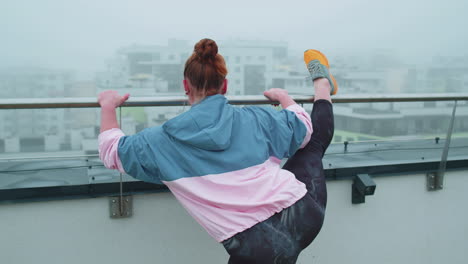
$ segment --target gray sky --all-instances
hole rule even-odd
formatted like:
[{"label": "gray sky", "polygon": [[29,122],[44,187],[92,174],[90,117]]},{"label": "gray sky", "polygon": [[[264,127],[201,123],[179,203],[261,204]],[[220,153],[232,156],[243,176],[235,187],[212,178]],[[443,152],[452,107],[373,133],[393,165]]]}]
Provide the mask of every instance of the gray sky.
[{"label": "gray sky", "polygon": [[379,49],[391,49],[403,56],[411,63],[433,55],[468,55],[468,0],[379,0],[275,1],[253,0],[223,1],[203,0],[199,1],[101,0],[79,0],[75,1],[59,0],[15,0],[2,3],[0,11],[0,66],[19,66],[30,65],[72,69],[89,73],[104,68],[104,60],[109,57],[120,47],[134,43],[143,44],[166,44],[168,38],[188,39],[194,42],[205,37],[221,40],[230,38],[280,40],[287,41],[292,49],[302,50],[309,48],[321,49],[326,53],[344,53],[363,52]]}]

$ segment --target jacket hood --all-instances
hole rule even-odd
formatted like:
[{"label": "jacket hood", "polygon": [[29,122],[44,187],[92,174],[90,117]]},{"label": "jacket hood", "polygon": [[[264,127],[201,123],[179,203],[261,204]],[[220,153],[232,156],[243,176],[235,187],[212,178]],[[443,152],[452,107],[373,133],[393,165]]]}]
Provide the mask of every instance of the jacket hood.
[{"label": "jacket hood", "polygon": [[163,129],[166,133],[180,141],[198,148],[206,150],[218,151],[223,150],[229,147],[231,143],[231,137],[233,122],[233,108],[228,104],[227,99],[222,95],[219,94],[207,97],[197,104],[192,106],[190,110],[168,121],[163,125]]}]

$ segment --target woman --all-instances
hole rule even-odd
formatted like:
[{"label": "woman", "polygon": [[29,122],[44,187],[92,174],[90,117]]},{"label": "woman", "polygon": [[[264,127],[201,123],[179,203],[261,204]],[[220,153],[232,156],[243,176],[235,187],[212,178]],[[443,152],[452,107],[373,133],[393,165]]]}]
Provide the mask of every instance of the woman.
[{"label": "woman", "polygon": [[[134,135],[125,136],[118,126],[115,109],[126,101],[130,95],[119,96],[115,91],[106,91],[101,93],[98,100],[102,108],[101,131],[99,138],[100,157],[106,167],[124,172],[142,181],[165,184],[186,209],[205,229],[212,237],[223,244],[230,256],[229,263],[295,263],[300,251],[309,245],[318,233],[323,223],[326,200],[326,188],[321,159],[333,136],[333,118],[330,94],[336,93],[337,87],[335,80],[329,73],[327,59],[319,51],[311,50],[305,51],[305,60],[315,85],[315,102],[311,117],[282,89],[271,89],[263,94],[271,100],[279,102],[284,110],[278,111],[270,107],[246,107],[240,108],[229,105],[224,95],[227,91],[226,66],[215,42],[209,39],[203,39],[195,45],[194,52],[185,64],[183,85],[189,102],[192,106],[190,110],[168,121],[163,125],[146,129]],[[281,159],[291,157],[281,170],[280,165]]]}]

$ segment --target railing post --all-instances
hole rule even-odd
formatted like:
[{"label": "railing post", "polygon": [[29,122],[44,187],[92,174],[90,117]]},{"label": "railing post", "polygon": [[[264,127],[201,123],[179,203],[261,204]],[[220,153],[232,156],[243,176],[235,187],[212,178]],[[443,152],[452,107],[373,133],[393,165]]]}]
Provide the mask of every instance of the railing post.
[{"label": "railing post", "polygon": [[445,174],[448,155],[453,129],[454,124],[457,105],[457,101],[454,101],[454,104],[448,130],[447,131],[446,139],[438,171],[434,172],[427,173],[427,187],[428,191],[432,191],[439,190],[443,189],[444,174]]},{"label": "railing post", "polygon": [[[133,200],[131,196],[124,196],[123,193],[123,173],[120,172],[119,191],[119,197],[117,200],[115,197],[111,197],[110,200],[110,217],[113,218],[123,218],[130,217],[132,214],[132,202]],[[119,116],[118,120],[120,129],[122,128],[122,108],[120,105],[119,110]]]},{"label": "railing post", "polygon": [[[123,215],[123,181],[123,175],[120,171],[120,182],[119,186],[120,192],[120,215]],[[122,128],[122,108],[120,105],[119,110],[119,126],[121,130]]]}]

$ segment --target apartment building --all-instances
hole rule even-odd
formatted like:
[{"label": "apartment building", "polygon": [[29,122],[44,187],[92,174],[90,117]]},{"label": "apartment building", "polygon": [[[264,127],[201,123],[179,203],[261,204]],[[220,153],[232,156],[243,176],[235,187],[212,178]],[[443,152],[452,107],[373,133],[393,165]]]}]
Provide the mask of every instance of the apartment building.
[{"label": "apartment building", "polygon": [[[55,151],[60,149],[65,140],[65,133],[66,121],[64,109],[20,109],[18,110],[6,110],[0,111],[0,152],[47,151]],[[66,96],[73,79],[72,73],[68,71],[37,68],[12,68],[0,70],[0,98],[41,98],[62,97]]]}]

